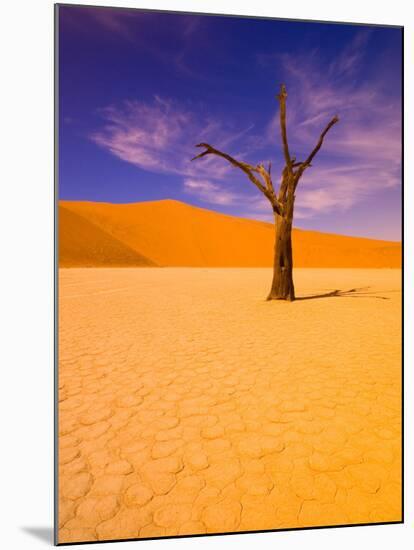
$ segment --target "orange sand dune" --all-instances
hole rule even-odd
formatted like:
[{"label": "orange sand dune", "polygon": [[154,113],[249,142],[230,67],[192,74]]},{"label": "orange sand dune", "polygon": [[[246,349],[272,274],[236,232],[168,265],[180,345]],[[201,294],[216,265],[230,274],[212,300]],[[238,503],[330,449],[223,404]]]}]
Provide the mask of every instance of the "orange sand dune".
[{"label": "orange sand dune", "polygon": [[61,266],[68,267],[92,267],[109,265],[114,266],[150,266],[154,263],[117,239],[107,232],[74,211],[60,205],[59,212],[60,229],[59,244],[59,261]]},{"label": "orange sand dune", "polygon": [[[125,204],[60,201],[60,265],[65,267],[143,265],[206,267],[264,267],[272,265],[274,230],[272,224],[225,215],[172,200]],[[401,243],[343,236],[295,229],[293,233],[294,259],[295,267],[329,267],[394,268],[401,267]]]}]

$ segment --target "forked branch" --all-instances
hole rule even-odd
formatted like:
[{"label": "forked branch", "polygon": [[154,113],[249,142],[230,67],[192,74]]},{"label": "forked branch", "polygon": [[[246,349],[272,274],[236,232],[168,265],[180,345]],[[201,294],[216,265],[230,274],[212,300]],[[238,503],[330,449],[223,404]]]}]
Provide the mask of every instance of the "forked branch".
[{"label": "forked branch", "polygon": [[328,132],[339,120],[338,116],[333,117],[321,134],[316,145],[305,161],[300,162],[290,155],[287,135],[286,120],[286,103],[287,93],[285,85],[283,83],[280,88],[280,92],[277,96],[280,106],[280,127],[285,165],[282,172],[282,177],[277,194],[272,181],[271,172],[271,163],[267,170],[262,163],[255,166],[238,160],[206,143],[201,143],[195,146],[204,149],[201,153],[195,156],[192,160],[198,159],[207,155],[215,155],[223,158],[228,161],[231,165],[240,169],[244,172],[252,183],[264,194],[271,204],[274,212],[280,216],[284,217],[288,216],[289,211],[293,213],[293,209],[288,207],[288,204],[293,205],[296,187],[304,171],[311,166],[312,161],[322,146],[325,137]]},{"label": "forked branch", "polygon": [[[206,143],[201,143],[196,145],[196,147],[202,147],[206,149],[203,152],[195,156],[192,161],[211,154],[221,157],[227,160],[231,165],[240,169],[246,174],[249,179],[268,199],[271,203],[274,211],[282,215],[282,205],[280,205],[275,195],[270,173],[265,169],[263,165],[254,166],[238,160]],[[260,175],[263,181],[263,183],[253,174],[256,173]]]}]

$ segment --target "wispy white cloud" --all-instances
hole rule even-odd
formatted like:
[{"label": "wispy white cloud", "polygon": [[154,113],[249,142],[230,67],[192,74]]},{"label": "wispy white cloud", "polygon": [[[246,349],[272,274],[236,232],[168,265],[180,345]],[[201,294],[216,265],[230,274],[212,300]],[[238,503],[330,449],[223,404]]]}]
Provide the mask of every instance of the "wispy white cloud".
[{"label": "wispy white cloud", "polygon": [[268,222],[273,221],[274,215],[267,199],[262,195],[258,193],[249,194],[244,191],[249,190],[249,183],[246,181],[246,188],[242,190],[233,187],[229,188],[228,182],[212,182],[208,180],[202,180],[188,178],[184,180],[183,191],[190,196],[195,196],[200,200],[208,204],[219,206],[236,208],[239,215],[246,218],[257,219]]},{"label": "wispy white cloud", "polygon": [[328,65],[328,75],[336,79],[344,77],[354,76],[357,71],[361,66],[363,61],[363,55],[364,49],[368,43],[372,33],[371,29],[365,29],[357,33],[351,41],[347,44],[336,58]]},{"label": "wispy white cloud", "polygon": [[226,131],[221,123],[208,117],[203,117],[175,102],[156,95],[152,102],[127,101],[121,106],[111,106],[100,111],[105,122],[103,127],[91,134],[90,138],[96,143],[121,159],[151,172],[175,174],[190,177],[217,179],[222,179],[229,173],[230,167],[215,157],[207,157],[202,163],[192,164],[190,158],[196,154],[195,143],[202,141],[212,141],[219,146],[227,146],[243,135],[243,131]]},{"label": "wispy white cloud", "polygon": [[223,184],[214,183],[208,180],[191,178],[185,178],[183,186],[184,192],[196,196],[205,202],[210,204],[227,206],[232,205],[238,205],[245,199],[245,195],[226,189]]}]

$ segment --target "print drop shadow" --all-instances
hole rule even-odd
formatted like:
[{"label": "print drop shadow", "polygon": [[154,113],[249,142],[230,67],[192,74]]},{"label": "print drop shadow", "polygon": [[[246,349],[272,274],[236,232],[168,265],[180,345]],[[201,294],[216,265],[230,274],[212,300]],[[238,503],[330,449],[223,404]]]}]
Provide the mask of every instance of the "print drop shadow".
[{"label": "print drop shadow", "polygon": [[40,527],[37,526],[33,527],[22,527],[21,530],[44,542],[51,544],[53,544],[53,527]]},{"label": "print drop shadow", "polygon": [[390,298],[383,296],[375,295],[373,292],[369,291],[369,286],[366,287],[354,288],[347,290],[340,290],[338,289],[321,294],[317,294],[306,296],[302,296],[296,297],[296,301],[303,300],[307,300],[323,298],[338,298],[342,297],[351,298],[371,298],[384,300],[388,300]]}]

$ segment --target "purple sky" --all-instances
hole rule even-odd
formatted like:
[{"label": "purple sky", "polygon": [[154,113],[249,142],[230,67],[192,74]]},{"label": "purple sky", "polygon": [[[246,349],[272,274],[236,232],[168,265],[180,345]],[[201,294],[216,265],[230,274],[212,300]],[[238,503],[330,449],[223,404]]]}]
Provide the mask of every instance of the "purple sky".
[{"label": "purple sky", "polygon": [[61,199],[127,202],[172,198],[221,212],[263,220],[271,220],[271,207],[244,175],[220,159],[207,157],[191,164],[195,143],[206,141],[242,160],[253,163],[272,160],[273,180],[278,181],[283,162],[278,121],[278,105],[275,95],[281,82],[287,85],[288,135],[291,153],[302,161],[315,145],[321,131],[334,114],[339,114],[340,122],[329,132],[323,147],[297,189],[296,226],[308,229],[397,240],[401,237],[401,29],[391,28],[152,13],[128,10],[63,6],[59,8],[60,113],[59,194]]}]

